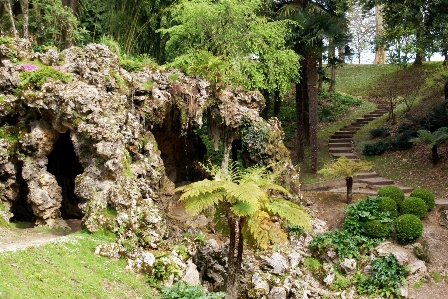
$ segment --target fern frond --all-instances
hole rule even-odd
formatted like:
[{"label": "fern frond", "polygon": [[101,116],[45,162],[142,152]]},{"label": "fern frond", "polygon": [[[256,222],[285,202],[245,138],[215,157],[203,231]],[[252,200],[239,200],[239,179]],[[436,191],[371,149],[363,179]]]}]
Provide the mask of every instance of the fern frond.
[{"label": "fern frond", "polygon": [[211,181],[207,179],[200,181],[176,188],[174,191],[177,192],[179,191],[184,192],[181,196],[179,200],[182,201],[188,200],[189,198],[199,196],[204,193],[213,193],[218,191],[223,188],[223,183],[221,182]]},{"label": "fern frond", "polygon": [[323,174],[326,178],[349,177],[353,177],[357,173],[363,171],[367,171],[371,169],[373,165],[372,163],[363,161],[357,161],[351,160],[344,156],[342,156],[332,163],[327,165],[322,169],[317,172]]},{"label": "fern frond", "polygon": [[278,223],[273,223],[269,228],[269,236],[270,242],[272,242],[274,244],[283,244],[287,242],[288,242],[287,234],[285,232],[280,226]]},{"label": "fern frond", "polygon": [[281,199],[270,199],[265,207],[267,211],[271,214],[275,214],[291,223],[291,224],[296,225],[302,227],[306,229],[310,229],[311,227],[310,221],[311,219],[310,215],[299,206],[289,201]]},{"label": "fern frond", "polygon": [[259,208],[258,205],[255,205],[251,203],[242,201],[240,201],[235,204],[231,206],[231,209],[234,214],[239,217],[246,217],[251,215],[256,212]]},{"label": "fern frond", "polygon": [[237,201],[241,201],[246,202],[258,207],[260,202],[265,202],[268,198],[268,196],[264,190],[259,187],[256,183],[249,181],[250,182],[245,182],[238,184],[233,183],[226,184],[225,187],[227,194],[233,198]]},{"label": "fern frond", "polygon": [[269,215],[265,212],[261,211],[257,211],[253,216],[247,218],[246,224],[243,230],[244,235],[245,239],[254,241],[253,243],[263,249],[267,249],[270,241],[269,236],[269,231],[271,223]]},{"label": "fern frond", "polygon": [[206,192],[208,193],[202,193],[196,196],[190,197],[185,201],[185,209],[188,215],[193,216],[198,214],[204,210],[208,208],[213,206],[223,200],[226,194],[224,190],[220,191],[215,191],[212,193]]}]

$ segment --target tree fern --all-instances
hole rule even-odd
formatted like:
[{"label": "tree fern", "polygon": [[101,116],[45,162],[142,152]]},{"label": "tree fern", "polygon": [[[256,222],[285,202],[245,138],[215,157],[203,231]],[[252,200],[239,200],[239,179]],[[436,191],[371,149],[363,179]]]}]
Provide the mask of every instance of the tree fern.
[{"label": "tree fern", "polygon": [[278,216],[292,224],[309,229],[311,228],[310,223],[310,215],[299,206],[289,201],[281,199],[277,199],[271,198],[267,204],[265,208],[270,214]]},{"label": "tree fern", "polygon": [[418,133],[418,137],[416,138],[411,139],[410,142],[418,142],[426,144],[432,151],[432,161],[435,166],[438,162],[439,157],[438,156],[438,145],[444,141],[448,139],[448,128],[446,127],[441,127],[436,131],[432,133],[430,131],[426,130],[419,130]]}]

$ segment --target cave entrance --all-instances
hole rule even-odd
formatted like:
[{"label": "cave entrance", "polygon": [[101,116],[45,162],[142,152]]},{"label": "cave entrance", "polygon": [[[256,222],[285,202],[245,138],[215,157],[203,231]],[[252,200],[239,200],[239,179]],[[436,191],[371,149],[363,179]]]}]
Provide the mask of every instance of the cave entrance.
[{"label": "cave entrance", "polygon": [[61,133],[58,139],[53,146],[53,151],[47,156],[48,160],[47,171],[54,175],[59,185],[62,189],[62,201],[60,210],[63,219],[80,219],[84,216],[78,205],[80,201],[74,193],[75,183],[75,177],[79,174],[83,173],[84,170],[75,152],[70,136],[70,130],[65,133]]},{"label": "cave entrance", "polygon": [[25,222],[34,223],[37,219],[33,212],[32,207],[28,204],[27,199],[29,192],[28,186],[26,182],[22,176],[22,166],[20,165],[17,172],[17,177],[16,177],[19,188],[18,190],[19,192],[17,200],[13,203],[11,207],[11,211],[14,216],[9,220],[12,222]]}]

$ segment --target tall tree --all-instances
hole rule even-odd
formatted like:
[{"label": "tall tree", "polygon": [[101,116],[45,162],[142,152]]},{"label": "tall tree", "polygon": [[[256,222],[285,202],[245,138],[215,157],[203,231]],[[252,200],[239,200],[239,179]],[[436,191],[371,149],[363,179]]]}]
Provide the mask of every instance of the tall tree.
[{"label": "tall tree", "polygon": [[[249,90],[261,89],[269,92],[277,91],[281,94],[286,92],[292,83],[297,81],[299,77],[299,56],[293,51],[286,48],[285,38],[288,32],[288,24],[284,21],[270,21],[266,18],[259,15],[261,7],[261,2],[257,0],[222,0],[218,1],[204,0],[194,0],[192,1],[182,1],[171,9],[171,18],[167,20],[166,27],[160,30],[166,40],[166,57],[171,66],[177,67],[188,74],[204,75],[210,80],[220,85],[240,85]],[[228,147],[233,139],[231,133],[227,132],[224,146],[226,152],[223,158],[223,169],[227,168],[224,162],[228,159]]]},{"label": "tall tree", "polygon": [[[296,25],[294,33],[292,37],[292,42],[297,53],[303,57],[303,66],[301,73],[302,80],[299,86],[296,86],[296,109],[298,150],[297,155],[299,162],[302,162],[304,158],[304,146],[306,142],[307,133],[309,133],[309,137],[311,157],[311,172],[317,173],[317,153],[318,149],[317,138],[317,126],[318,122],[317,109],[317,64],[316,60],[322,53],[325,49],[323,47],[323,40],[335,39],[343,35],[347,32],[346,20],[344,14],[347,9],[347,1],[343,0],[323,0],[319,1],[299,0],[294,0],[283,5],[281,12],[288,18],[294,21]],[[305,127],[308,122],[309,128]],[[305,112],[308,106],[308,113]]]},{"label": "tall tree", "polygon": [[20,5],[22,10],[23,18],[23,37],[27,39],[28,39],[29,35],[29,31],[28,27],[29,21],[29,5],[28,0],[20,0]]},{"label": "tall tree", "polygon": [[17,29],[16,29],[14,17],[12,9],[10,0],[1,0],[1,2],[4,6],[9,16],[10,21],[11,25],[11,30],[14,37],[16,37],[18,36]]},{"label": "tall tree", "polygon": [[384,32],[383,19],[383,6],[381,5],[375,5],[374,9],[375,13],[375,36],[377,43],[375,51],[375,57],[373,63],[376,64],[385,64],[386,62],[386,53],[385,46],[382,40]]},{"label": "tall tree", "polygon": [[361,53],[368,49],[369,45],[374,42],[373,38],[375,34],[376,30],[376,23],[374,13],[371,9],[365,13],[359,5],[353,4],[347,14],[347,18],[348,18],[350,22],[349,27],[350,32],[352,36],[352,40],[350,44],[353,49],[355,49],[358,59],[358,63],[361,63],[362,58]]}]

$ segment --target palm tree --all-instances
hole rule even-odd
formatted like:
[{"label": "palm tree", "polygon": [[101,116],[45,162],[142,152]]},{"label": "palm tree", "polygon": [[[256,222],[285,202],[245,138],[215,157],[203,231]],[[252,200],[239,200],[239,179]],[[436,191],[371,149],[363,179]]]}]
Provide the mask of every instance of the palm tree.
[{"label": "palm tree", "polygon": [[[209,208],[216,207],[215,220],[218,224],[227,224],[229,230],[228,273],[226,288],[226,299],[237,299],[239,276],[241,268],[244,241],[257,245],[264,250],[269,246],[270,241],[283,242],[287,241],[286,235],[278,226],[274,226],[270,215],[276,215],[292,224],[308,228],[310,217],[300,206],[276,196],[289,193],[286,189],[274,183],[277,173],[267,172],[267,167],[254,167],[244,170],[239,170],[233,162],[227,171],[212,165],[207,169],[214,178],[213,180],[206,179],[175,189],[183,192],[180,201],[185,201],[185,210],[190,215],[196,215]],[[235,260],[236,245],[237,247],[237,255]]]},{"label": "palm tree", "polygon": [[352,202],[353,194],[352,190],[353,186],[353,176],[357,173],[370,170],[372,167],[372,163],[368,162],[350,160],[346,157],[342,156],[332,163],[328,165],[319,171],[319,173],[324,175],[327,178],[332,178],[345,177],[346,181],[347,193],[347,203],[349,204]]},{"label": "palm tree", "polygon": [[439,159],[438,152],[438,145],[440,145],[443,141],[448,140],[448,128],[446,127],[441,127],[436,131],[432,133],[430,131],[426,130],[418,130],[418,137],[416,138],[411,139],[410,142],[417,142],[426,144],[430,149],[431,147],[432,155],[432,161],[433,165],[437,164]]}]

